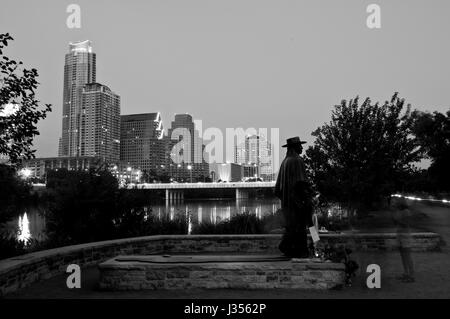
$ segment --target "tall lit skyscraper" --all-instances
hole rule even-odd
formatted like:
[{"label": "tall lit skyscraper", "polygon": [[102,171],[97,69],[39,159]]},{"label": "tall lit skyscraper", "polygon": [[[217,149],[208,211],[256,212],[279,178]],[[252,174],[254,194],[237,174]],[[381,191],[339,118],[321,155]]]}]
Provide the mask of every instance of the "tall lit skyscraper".
[{"label": "tall lit skyscraper", "polygon": [[80,129],[80,150],[79,154],[82,156],[93,156],[101,158],[106,162],[111,163],[118,163],[120,158],[120,97],[109,89],[107,86],[97,83],[90,83],[83,86],[82,95]]},{"label": "tall lit skyscraper", "polygon": [[270,181],[274,179],[273,158],[273,152],[272,145],[262,136],[256,135],[252,135],[246,137],[244,142],[236,146],[235,153],[235,163],[240,164],[244,167],[244,177],[258,177]]},{"label": "tall lit skyscraper", "polygon": [[63,98],[63,108],[62,131],[59,148],[59,156],[80,156],[81,148],[80,137],[81,133],[80,126],[82,105],[81,107],[83,86],[88,83],[92,83],[96,81],[96,55],[92,51],[91,42],[87,40],[82,42],[68,44],[70,52],[65,55]]},{"label": "tall lit skyscraper", "polygon": [[91,41],[86,41],[68,44],[70,52],[65,55],[63,101],[62,135],[59,144],[59,157],[78,157],[82,156],[97,157],[108,163],[118,163],[120,156],[120,97],[106,86],[96,82],[96,55],[92,52]]}]

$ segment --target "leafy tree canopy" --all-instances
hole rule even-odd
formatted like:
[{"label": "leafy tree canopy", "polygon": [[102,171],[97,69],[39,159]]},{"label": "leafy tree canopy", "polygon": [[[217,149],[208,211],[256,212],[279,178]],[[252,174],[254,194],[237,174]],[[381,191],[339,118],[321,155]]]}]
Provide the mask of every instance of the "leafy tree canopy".
[{"label": "leafy tree canopy", "polygon": [[312,135],[316,137],[314,144],[307,149],[305,158],[310,174],[317,189],[324,198],[329,201],[336,201],[349,205],[356,209],[364,210],[384,197],[388,196],[401,186],[403,176],[413,168],[412,164],[422,158],[416,139],[411,135],[413,122],[410,105],[405,106],[405,101],[395,93],[390,100],[381,105],[377,103],[372,103],[369,97],[360,103],[359,96],[349,101],[344,100],[334,108],[330,122],[318,128]]},{"label": "leafy tree canopy", "polygon": [[425,112],[415,111],[412,115],[414,119],[413,131],[416,136],[425,155],[432,161],[428,171],[433,184],[437,190],[444,191],[450,191],[450,110],[445,114],[438,112],[431,113]]},{"label": "leafy tree canopy", "polygon": [[0,34],[0,155],[9,159],[11,165],[19,165],[22,159],[33,158],[35,151],[31,149],[33,137],[39,134],[36,125],[40,119],[44,119],[47,112],[51,111],[51,104],[46,104],[44,108],[40,109],[38,100],[36,100],[36,90],[39,84],[36,79],[39,73],[34,68],[30,70],[21,68],[22,62],[17,62],[3,54],[3,50],[13,38],[7,33],[5,34]]}]

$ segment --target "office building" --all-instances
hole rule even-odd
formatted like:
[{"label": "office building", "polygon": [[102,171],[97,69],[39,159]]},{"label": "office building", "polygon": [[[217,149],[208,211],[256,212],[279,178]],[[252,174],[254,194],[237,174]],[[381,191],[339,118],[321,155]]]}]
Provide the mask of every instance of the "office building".
[{"label": "office building", "polygon": [[244,142],[236,146],[235,151],[235,163],[242,165],[244,174],[243,178],[251,178],[258,177],[266,181],[271,181],[275,178],[273,166],[273,152],[272,145],[262,136],[256,135],[246,136]]},{"label": "office building", "polygon": [[109,89],[107,86],[97,83],[92,83],[84,85],[82,93],[82,101],[80,145],[80,152],[81,156],[90,156],[103,158],[105,162],[112,163],[118,163],[120,156],[120,97]]},{"label": "office building", "polygon": [[209,166],[210,176],[213,182],[240,182],[243,178],[243,168],[241,165],[234,163],[210,163]]},{"label": "office building", "polygon": [[169,154],[171,158],[176,157],[177,161],[170,160],[168,164],[168,168],[175,181],[186,182],[205,181],[209,176],[209,166],[203,157],[204,145],[199,133],[194,123],[191,115],[187,114],[176,114],[174,119],[171,123],[171,127],[168,133]]},{"label": "office building", "polygon": [[156,113],[121,115],[121,130],[120,139],[121,143],[120,158],[122,165],[125,165],[148,172],[153,171],[159,175],[163,172],[168,161],[168,156],[169,150],[168,143],[168,139],[164,137],[163,125],[160,113]]},{"label": "office building", "polygon": [[105,163],[102,158],[97,157],[85,156],[79,157],[56,157],[40,158],[28,159],[24,160],[22,164],[23,168],[29,170],[29,178],[35,178],[42,179],[42,182],[44,182],[47,172],[53,170],[66,169],[70,171],[82,170],[83,171],[88,171],[91,169],[101,169],[105,168]]}]

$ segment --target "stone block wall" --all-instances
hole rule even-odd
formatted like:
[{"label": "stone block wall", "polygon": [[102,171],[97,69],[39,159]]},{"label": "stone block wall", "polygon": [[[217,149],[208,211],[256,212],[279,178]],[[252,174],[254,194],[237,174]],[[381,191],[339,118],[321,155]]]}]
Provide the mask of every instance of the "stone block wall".
[{"label": "stone block wall", "polygon": [[293,262],[289,261],[273,262],[212,263],[208,264],[156,264],[131,261],[124,262],[112,259],[99,265],[100,271],[100,289],[109,290],[129,290],[182,289],[200,288],[209,289],[225,288],[248,289],[289,288],[312,289],[329,289],[345,285],[345,268],[343,264],[323,262]]},{"label": "stone block wall", "polygon": [[[47,279],[65,272],[69,264],[77,264],[81,267],[96,265],[108,259],[119,255],[144,254],[209,253],[233,253],[280,254],[277,247],[282,235],[165,235],[163,236],[149,236],[106,241],[64,247],[32,253],[3,260],[0,260],[0,296],[27,286],[35,282]],[[383,234],[321,234],[321,241],[325,243],[344,244],[356,251],[391,251],[396,249],[396,234],[389,233]],[[439,235],[432,233],[412,233],[414,251],[440,251],[441,239]]]}]

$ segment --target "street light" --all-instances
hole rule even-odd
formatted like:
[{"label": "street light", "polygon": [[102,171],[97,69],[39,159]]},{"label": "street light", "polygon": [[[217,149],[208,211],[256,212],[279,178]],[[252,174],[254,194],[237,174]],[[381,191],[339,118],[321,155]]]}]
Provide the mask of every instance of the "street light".
[{"label": "street light", "polygon": [[131,184],[132,181],[132,174],[131,173],[132,169],[129,165],[129,167],[127,167],[127,171],[129,172],[129,180]]},{"label": "street light", "polygon": [[192,184],[192,166],[190,165],[188,165],[187,168],[190,172],[190,181]]},{"label": "street light", "polygon": [[21,169],[19,173],[24,179],[28,179],[31,176],[32,172],[31,170],[27,168],[22,168],[24,169]]},{"label": "street light", "polygon": [[139,170],[137,170],[136,175],[137,173],[136,179],[137,184],[140,180],[140,179],[142,172]]},{"label": "street light", "polygon": [[113,173],[113,174],[117,179],[118,177],[118,166],[116,165],[114,165],[112,169]]}]

